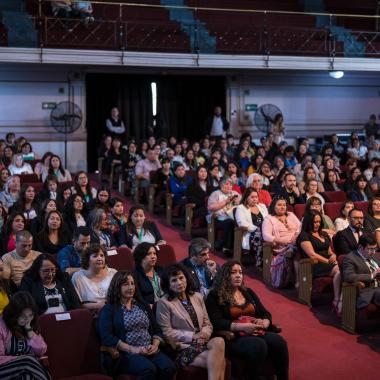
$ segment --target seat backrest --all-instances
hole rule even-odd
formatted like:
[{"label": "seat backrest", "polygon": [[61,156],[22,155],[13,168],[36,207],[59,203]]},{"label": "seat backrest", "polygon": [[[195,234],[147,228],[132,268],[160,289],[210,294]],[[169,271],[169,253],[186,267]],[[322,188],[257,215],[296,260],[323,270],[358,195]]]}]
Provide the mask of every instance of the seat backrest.
[{"label": "seat backrest", "polygon": [[109,255],[107,259],[108,261],[108,266],[115,269],[119,271],[122,270],[128,270],[133,271],[135,267],[135,263],[133,257],[132,251],[127,247],[120,247],[116,249],[117,253],[116,255]]},{"label": "seat backrest", "polygon": [[27,182],[27,184],[31,183],[35,183],[39,182],[39,178],[38,177],[36,174],[21,174],[20,177],[20,181],[21,185],[26,184]]},{"label": "seat backrest", "polygon": [[[66,313],[54,314],[45,314],[40,317],[41,332],[48,346],[47,354],[49,359],[49,371],[53,379],[56,379],[87,374],[101,373],[100,352],[100,346],[98,337],[95,329],[93,317],[88,309],[77,309]],[[68,320],[56,320],[64,315],[70,316]]]},{"label": "seat backrest", "polygon": [[368,211],[368,202],[366,201],[362,201],[360,202],[354,202],[355,207],[363,211],[364,215],[367,215]]},{"label": "seat backrest", "polygon": [[343,191],[327,191],[323,193],[324,196],[327,200],[327,202],[345,202],[347,198],[346,193]]},{"label": "seat backrest", "polygon": [[343,202],[333,202],[329,203],[325,203],[323,207],[324,207],[324,213],[329,216],[332,220],[335,220],[340,214],[340,210],[342,206]]},{"label": "seat backrest", "polygon": [[305,213],[306,204],[296,204],[294,207],[294,213],[300,221],[301,219],[302,221],[303,216]]},{"label": "seat backrest", "polygon": [[171,245],[165,244],[167,245],[160,245],[158,246],[159,250],[157,252],[157,265],[162,266],[160,267],[165,267],[171,264],[173,264],[177,262],[177,260],[174,249]]},{"label": "seat backrest", "polygon": [[35,191],[36,194],[42,190],[43,188],[43,183],[41,182],[26,182],[22,184],[25,185],[29,185],[33,187]]}]

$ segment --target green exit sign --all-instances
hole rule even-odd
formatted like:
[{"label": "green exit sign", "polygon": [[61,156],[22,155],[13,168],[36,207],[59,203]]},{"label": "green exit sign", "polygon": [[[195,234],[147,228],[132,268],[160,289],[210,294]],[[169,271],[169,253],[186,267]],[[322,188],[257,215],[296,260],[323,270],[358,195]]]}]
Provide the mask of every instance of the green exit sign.
[{"label": "green exit sign", "polygon": [[55,102],[43,102],[42,105],[42,109],[46,110],[51,109],[55,109],[57,105],[57,103]]},{"label": "green exit sign", "polygon": [[258,107],[257,104],[246,104],[245,107],[245,111],[247,112],[256,111]]}]

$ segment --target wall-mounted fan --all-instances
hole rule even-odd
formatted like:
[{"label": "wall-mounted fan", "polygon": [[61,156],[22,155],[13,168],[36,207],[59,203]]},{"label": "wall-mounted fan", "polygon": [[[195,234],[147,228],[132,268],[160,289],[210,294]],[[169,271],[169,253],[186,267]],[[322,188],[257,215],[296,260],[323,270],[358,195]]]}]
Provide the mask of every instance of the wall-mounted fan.
[{"label": "wall-mounted fan", "polygon": [[81,109],[74,103],[69,101],[65,101],[57,104],[57,105],[52,111],[50,117],[51,123],[57,132],[64,134],[65,150],[65,168],[67,164],[67,135],[76,131],[81,126],[83,117]]},{"label": "wall-mounted fan", "polygon": [[267,134],[270,128],[270,127],[274,120],[276,115],[278,114],[282,114],[281,110],[275,105],[271,104],[265,104],[263,105],[262,105],[257,109],[254,117],[254,121],[256,126],[260,131],[265,133],[266,134]]}]

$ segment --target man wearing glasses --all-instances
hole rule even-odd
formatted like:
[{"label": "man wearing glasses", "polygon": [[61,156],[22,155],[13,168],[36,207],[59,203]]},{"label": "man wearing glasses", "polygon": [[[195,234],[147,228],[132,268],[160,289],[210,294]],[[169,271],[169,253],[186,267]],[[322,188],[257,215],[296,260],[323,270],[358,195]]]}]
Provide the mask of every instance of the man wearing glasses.
[{"label": "man wearing glasses", "polygon": [[349,218],[348,216],[349,223],[348,227],[338,232],[335,236],[333,242],[335,253],[338,256],[344,254],[348,254],[358,248],[359,239],[363,233],[363,226],[364,218],[363,211],[356,208],[353,208],[349,213]]},{"label": "man wearing glasses", "polygon": [[30,232],[26,230],[23,230],[16,233],[16,249],[12,251],[5,254],[2,258],[4,265],[4,271],[3,275],[5,279],[10,279],[19,287],[23,276],[26,270],[30,268],[33,262],[41,253],[37,251],[32,250],[33,238]]},{"label": "man wearing glasses", "polygon": [[363,308],[373,303],[380,307],[380,291],[379,284],[380,278],[380,253],[378,253],[377,243],[375,237],[371,234],[365,234],[360,237],[358,249],[348,254],[343,261],[343,280],[350,283],[363,282],[365,287],[361,289],[357,301],[357,308]]}]

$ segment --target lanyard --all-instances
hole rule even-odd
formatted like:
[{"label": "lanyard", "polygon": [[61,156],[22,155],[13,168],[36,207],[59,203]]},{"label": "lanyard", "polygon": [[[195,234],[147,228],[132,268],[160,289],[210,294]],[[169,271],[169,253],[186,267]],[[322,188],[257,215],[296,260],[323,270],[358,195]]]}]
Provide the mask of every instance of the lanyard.
[{"label": "lanyard", "polygon": [[141,228],[138,234],[138,239],[141,243],[142,239],[143,233],[143,228]]}]

